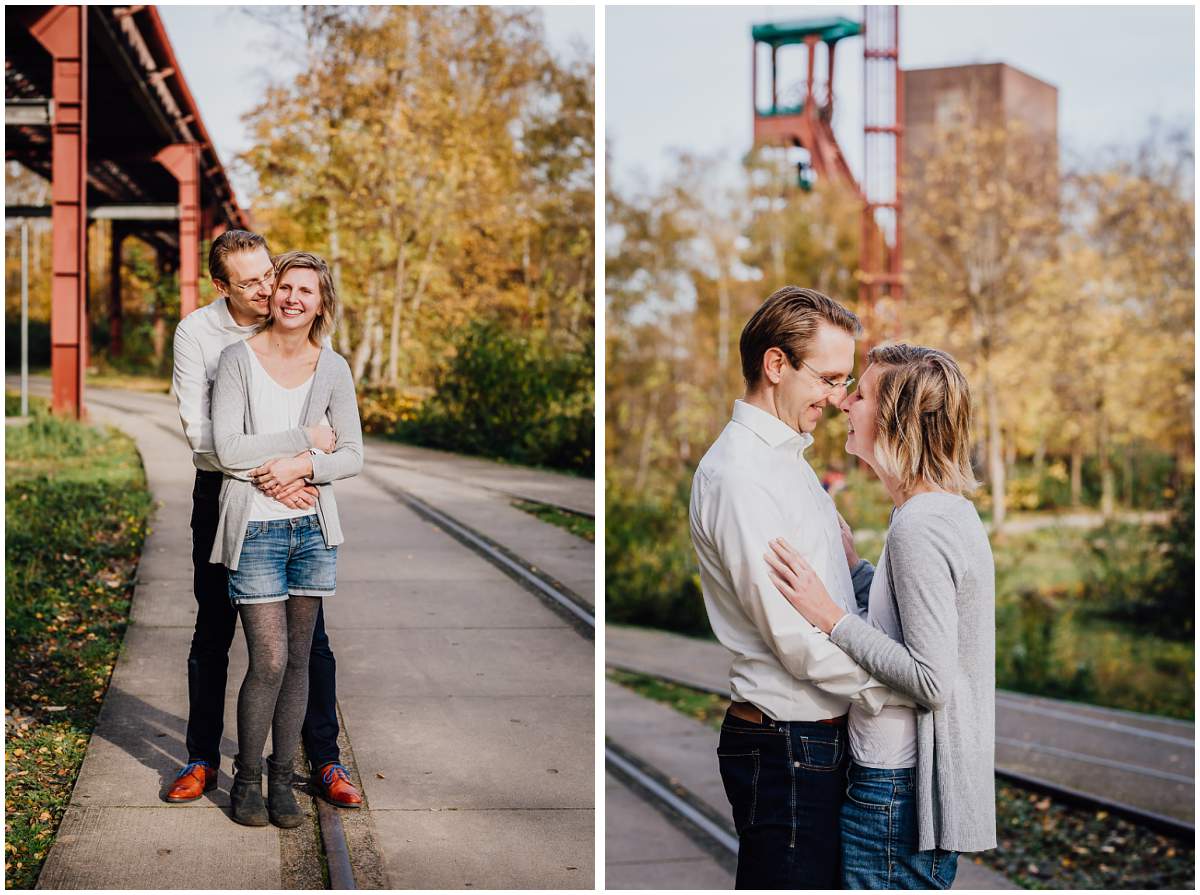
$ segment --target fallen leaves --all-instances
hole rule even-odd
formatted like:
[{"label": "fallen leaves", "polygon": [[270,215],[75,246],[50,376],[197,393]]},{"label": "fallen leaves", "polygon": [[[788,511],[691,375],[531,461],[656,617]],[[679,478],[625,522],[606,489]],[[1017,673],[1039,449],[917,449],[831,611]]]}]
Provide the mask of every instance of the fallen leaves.
[{"label": "fallen leaves", "polygon": [[1180,843],[1104,811],[1073,808],[1040,793],[1031,793],[1006,784],[997,784],[997,823],[1001,835],[997,849],[981,854],[982,861],[1024,887],[1088,889],[1123,888],[1191,888],[1194,869],[1194,847],[1189,843]]}]

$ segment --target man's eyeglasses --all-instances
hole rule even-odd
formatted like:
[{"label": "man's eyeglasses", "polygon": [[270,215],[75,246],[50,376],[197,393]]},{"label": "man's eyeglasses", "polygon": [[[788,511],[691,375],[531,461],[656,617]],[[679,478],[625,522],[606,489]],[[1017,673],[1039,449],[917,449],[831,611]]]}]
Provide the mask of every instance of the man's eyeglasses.
[{"label": "man's eyeglasses", "polygon": [[233,284],[235,288],[244,293],[257,291],[262,286],[270,286],[274,283],[275,275],[274,267],[261,277],[253,280]]},{"label": "man's eyeglasses", "polygon": [[827,386],[830,392],[836,391],[840,389],[844,389],[848,392],[857,380],[852,375],[841,381],[834,381],[823,375],[802,360],[798,361],[823,383]]}]

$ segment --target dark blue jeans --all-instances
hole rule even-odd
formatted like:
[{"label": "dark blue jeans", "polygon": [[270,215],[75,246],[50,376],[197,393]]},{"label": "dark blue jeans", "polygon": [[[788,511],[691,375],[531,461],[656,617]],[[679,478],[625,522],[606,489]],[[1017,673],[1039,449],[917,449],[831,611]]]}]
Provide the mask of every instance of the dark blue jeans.
[{"label": "dark blue jeans", "polygon": [[727,714],[723,723],[718,750],[720,769],[739,839],[736,885],[737,889],[837,889],[841,886],[839,815],[844,794],[847,749],[845,725],[805,722],[770,722],[758,724]]},{"label": "dark blue jeans", "polygon": [[[188,658],[189,713],[186,736],[188,761],[207,761],[214,769],[220,766],[220,745],[222,737],[229,651],[236,629],[237,607],[230,602],[225,566],[208,562],[215,539],[222,474],[198,470],[193,491],[193,507],[191,520],[194,593],[198,608],[195,629]],[[306,751],[314,767],[339,759],[337,740],[339,729],[336,712],[335,660],[329,645],[321,610],[317,617],[310,657],[308,705],[302,735]]]},{"label": "dark blue jeans", "polygon": [[849,769],[846,799],[841,809],[843,884],[847,889],[916,889],[937,890],[950,888],[955,879],[958,853],[939,849],[918,851],[917,811],[915,799],[915,769],[879,769],[864,767],[852,761]]}]

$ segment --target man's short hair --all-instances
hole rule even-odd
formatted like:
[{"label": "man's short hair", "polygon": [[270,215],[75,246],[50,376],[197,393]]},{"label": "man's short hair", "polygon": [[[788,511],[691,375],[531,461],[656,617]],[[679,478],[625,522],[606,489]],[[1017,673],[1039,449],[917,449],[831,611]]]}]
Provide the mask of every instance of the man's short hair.
[{"label": "man's short hair", "polygon": [[[339,306],[337,294],[330,270],[325,260],[314,254],[301,251],[292,251],[283,253],[274,259],[275,277],[272,298],[279,287],[280,283],[287,272],[294,269],[309,269],[317,272],[322,314],[315,319],[309,333],[309,339],[314,345],[321,346],[324,340],[335,328]],[[273,310],[263,326],[270,326],[273,321]]]},{"label": "man's short hair", "polygon": [[820,324],[827,323],[856,338],[862,335],[862,325],[853,313],[829,297],[812,289],[786,285],[774,293],[760,306],[743,328],[739,344],[743,374],[747,387],[752,389],[761,382],[763,357],[770,348],[777,347],[783,352],[794,369],[798,369],[802,360],[807,356]]},{"label": "man's short hair", "polygon": [[208,259],[208,267],[211,278],[229,284],[229,276],[226,261],[229,255],[263,248],[270,256],[270,250],[264,237],[259,234],[244,230],[229,229],[218,236],[211,244]]}]

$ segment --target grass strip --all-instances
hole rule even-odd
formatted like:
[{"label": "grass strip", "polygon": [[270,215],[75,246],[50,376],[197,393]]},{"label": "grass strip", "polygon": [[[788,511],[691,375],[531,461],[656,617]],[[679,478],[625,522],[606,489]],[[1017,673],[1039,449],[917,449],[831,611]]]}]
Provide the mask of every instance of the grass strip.
[{"label": "grass strip", "polygon": [[564,529],[576,536],[591,542],[595,541],[595,523],[594,518],[549,505],[530,501],[517,500],[512,503],[513,506],[546,522]]},{"label": "grass strip", "polygon": [[32,888],[53,842],[92,733],[127,624],[134,574],[144,539],[151,500],[136,445],[124,434],[50,416],[45,400],[31,399],[29,424],[7,428],[6,469],[6,550],[5,859],[7,888]]},{"label": "grass strip", "polygon": [[[1175,840],[1103,811],[1094,811],[1058,802],[1041,793],[996,781],[998,848],[971,857],[978,863],[991,867],[1026,889],[1193,889],[1195,876],[1195,844]],[[649,699],[661,702],[715,729],[720,728],[728,702],[723,697],[645,675],[609,669],[608,678]]]}]

